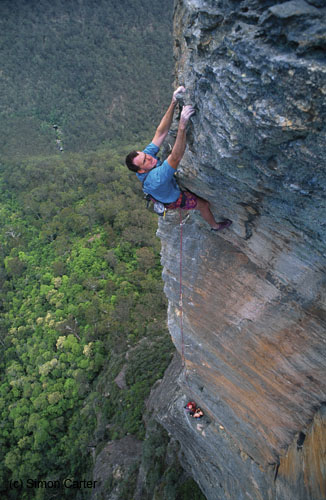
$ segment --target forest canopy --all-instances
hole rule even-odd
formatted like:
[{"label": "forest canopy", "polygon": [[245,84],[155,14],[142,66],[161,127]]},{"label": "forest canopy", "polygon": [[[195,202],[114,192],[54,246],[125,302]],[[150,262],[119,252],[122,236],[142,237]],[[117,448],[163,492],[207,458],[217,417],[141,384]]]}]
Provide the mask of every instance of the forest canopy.
[{"label": "forest canopy", "polygon": [[[1,265],[0,274],[1,331],[0,442],[0,484],[8,484],[10,479],[47,478],[63,480],[66,476],[77,479],[91,472],[90,445],[95,446],[103,440],[117,439],[130,433],[144,439],[144,402],[155,380],[161,377],[171,357],[172,345],[166,330],[166,303],[162,289],[157,240],[155,236],[156,217],[147,210],[139,195],[140,188],[126,170],[119,165],[120,152],[111,152],[33,160],[2,165],[1,189],[0,235]],[[121,390],[114,381],[124,365],[128,350],[129,360],[125,375],[125,390]]]},{"label": "forest canopy", "polygon": [[0,155],[13,156],[24,156],[56,152],[56,136],[52,125],[60,126],[65,151],[88,151],[104,144],[120,144],[143,138],[153,130],[170,97],[173,74],[172,55],[172,10],[173,0],[160,1],[156,0],[98,0],[94,3],[87,0],[72,1],[60,0],[2,0],[0,4],[0,132],[1,140]]}]

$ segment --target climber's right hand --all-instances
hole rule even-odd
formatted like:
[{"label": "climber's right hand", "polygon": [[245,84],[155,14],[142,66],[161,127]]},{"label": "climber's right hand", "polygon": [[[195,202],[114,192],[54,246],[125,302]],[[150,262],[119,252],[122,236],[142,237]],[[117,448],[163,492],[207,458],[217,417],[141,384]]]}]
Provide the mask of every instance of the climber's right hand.
[{"label": "climber's right hand", "polygon": [[180,117],[180,122],[185,125],[186,125],[190,118],[195,112],[195,111],[194,107],[190,105],[187,105],[183,107]]}]

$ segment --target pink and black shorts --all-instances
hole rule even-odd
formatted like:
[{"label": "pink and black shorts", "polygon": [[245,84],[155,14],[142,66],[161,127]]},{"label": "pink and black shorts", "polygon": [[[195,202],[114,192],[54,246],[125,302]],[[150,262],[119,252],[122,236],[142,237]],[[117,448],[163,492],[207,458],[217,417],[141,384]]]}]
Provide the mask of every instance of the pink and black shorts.
[{"label": "pink and black shorts", "polygon": [[188,210],[195,209],[197,205],[197,201],[198,199],[196,195],[187,191],[182,191],[178,199],[176,201],[165,206],[166,209],[169,210],[180,208],[186,210]]}]

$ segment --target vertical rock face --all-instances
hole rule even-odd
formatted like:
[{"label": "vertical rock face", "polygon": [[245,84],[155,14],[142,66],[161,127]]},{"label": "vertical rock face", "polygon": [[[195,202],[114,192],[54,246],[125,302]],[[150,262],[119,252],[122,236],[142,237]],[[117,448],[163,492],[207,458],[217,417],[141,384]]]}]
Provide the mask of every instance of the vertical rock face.
[{"label": "vertical rock face", "polygon": [[[179,214],[171,213],[159,224],[166,295],[169,300],[169,327],[175,345],[185,359],[185,368],[181,368],[177,383],[166,387],[167,401],[159,408],[157,417],[181,444],[184,451],[184,463],[192,472],[208,499],[267,499],[320,500],[326,498],[325,442],[326,362],[326,279],[325,274],[326,200],[326,138],[325,129],[326,93],[326,7],[322,0],[267,1],[180,0],[176,2],[175,31],[176,83],[187,86],[185,104],[194,103],[197,111],[190,126],[188,147],[179,171],[179,180],[183,186],[210,201],[216,219],[227,217],[233,220],[232,228],[222,234],[212,233],[197,213],[191,212],[182,225],[183,343],[180,328],[181,311],[179,301],[180,233]],[[183,408],[187,398],[195,400],[206,412],[199,424],[184,413]]]}]

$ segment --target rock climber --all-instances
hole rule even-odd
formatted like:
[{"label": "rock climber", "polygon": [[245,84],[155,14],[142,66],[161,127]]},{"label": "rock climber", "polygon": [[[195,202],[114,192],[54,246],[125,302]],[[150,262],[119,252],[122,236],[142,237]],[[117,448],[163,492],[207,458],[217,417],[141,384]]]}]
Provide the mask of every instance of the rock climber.
[{"label": "rock climber", "polygon": [[185,87],[181,86],[174,91],[172,100],[157,129],[151,143],[142,151],[133,151],[128,154],[126,158],[126,165],[132,171],[136,172],[138,179],[142,182],[144,192],[148,193],[154,201],[162,202],[167,210],[179,208],[187,210],[198,209],[205,221],[207,221],[213,231],[218,231],[229,227],[233,223],[228,218],[220,222],[216,222],[210,208],[209,202],[188,191],[181,191],[177,183],[174,175],[181,160],[184,154],[186,146],[186,132],[187,124],[190,118],[195,113],[194,106],[188,105],[183,107],[180,117],[176,139],[175,143],[169,156],[163,163],[157,157],[160,148],[169,131],[172,122],[178,94],[185,91]]},{"label": "rock climber", "polygon": [[196,410],[196,403],[192,401],[189,401],[185,407],[184,407],[187,412],[192,416],[193,416]]},{"label": "rock climber", "polygon": [[185,407],[184,407],[187,413],[188,413],[194,418],[201,418],[204,414],[200,407],[197,407],[196,403],[192,401],[189,401]]}]

